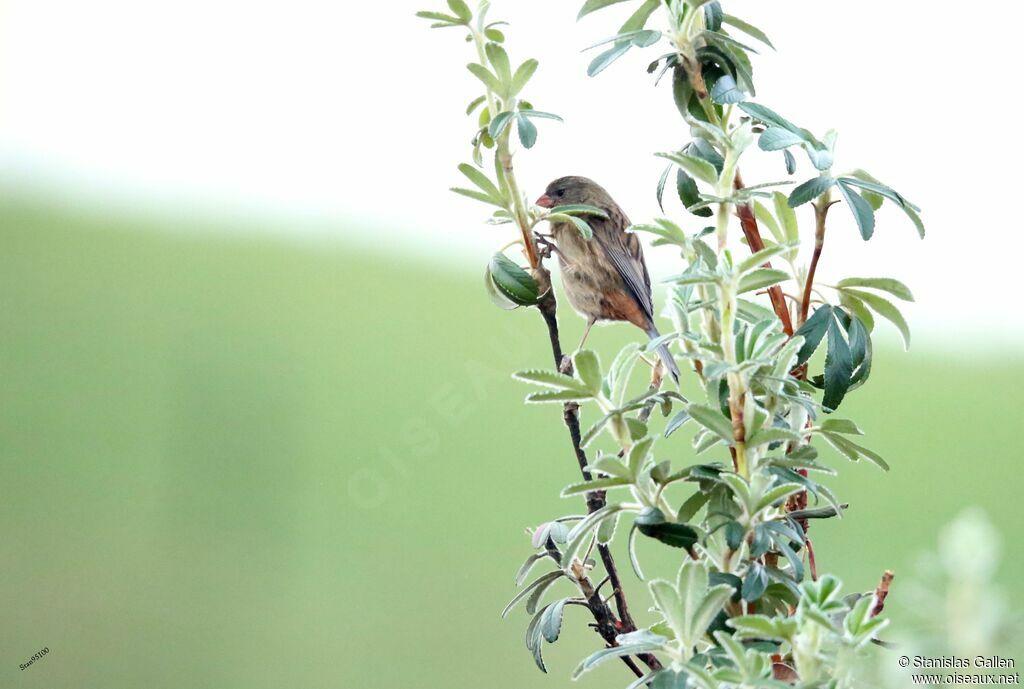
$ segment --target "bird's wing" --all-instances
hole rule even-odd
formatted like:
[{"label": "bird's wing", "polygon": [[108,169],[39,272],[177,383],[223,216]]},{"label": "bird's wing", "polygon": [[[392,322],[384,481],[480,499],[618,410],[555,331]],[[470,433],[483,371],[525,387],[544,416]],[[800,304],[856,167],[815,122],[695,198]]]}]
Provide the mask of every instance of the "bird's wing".
[{"label": "bird's wing", "polygon": [[635,234],[624,231],[630,223],[621,210],[611,209],[608,220],[595,218],[591,220],[594,237],[621,277],[629,293],[640,306],[649,320],[653,322],[653,307],[649,274],[643,256],[641,242]]}]

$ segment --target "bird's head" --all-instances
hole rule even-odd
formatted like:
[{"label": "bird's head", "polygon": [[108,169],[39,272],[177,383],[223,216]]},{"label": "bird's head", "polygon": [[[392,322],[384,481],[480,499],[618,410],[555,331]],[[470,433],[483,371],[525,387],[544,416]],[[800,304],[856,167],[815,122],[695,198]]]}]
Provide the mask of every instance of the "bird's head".
[{"label": "bird's head", "polygon": [[538,206],[550,209],[559,206],[574,204],[582,204],[605,208],[614,203],[606,191],[594,181],[584,177],[576,176],[567,176],[556,179],[548,185],[543,195],[535,202]]}]

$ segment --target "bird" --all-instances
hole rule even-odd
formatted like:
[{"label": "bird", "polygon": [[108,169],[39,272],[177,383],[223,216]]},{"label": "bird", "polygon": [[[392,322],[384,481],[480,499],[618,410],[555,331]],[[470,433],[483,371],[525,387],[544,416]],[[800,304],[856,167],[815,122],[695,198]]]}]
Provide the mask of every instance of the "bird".
[{"label": "bird", "polygon": [[[578,349],[582,348],[594,324],[599,321],[627,321],[640,328],[653,340],[661,336],[654,322],[650,278],[639,238],[634,233],[625,231],[631,224],[625,213],[604,188],[589,178],[578,176],[564,176],[551,182],[534,204],[547,209],[556,209],[560,206],[583,204],[603,210],[607,218],[594,215],[586,218],[592,230],[592,238],[586,239],[572,222],[551,222],[551,234],[559,261],[564,288],[570,304],[588,322]],[[659,356],[678,385],[679,370],[666,344],[662,343],[657,349]]]}]

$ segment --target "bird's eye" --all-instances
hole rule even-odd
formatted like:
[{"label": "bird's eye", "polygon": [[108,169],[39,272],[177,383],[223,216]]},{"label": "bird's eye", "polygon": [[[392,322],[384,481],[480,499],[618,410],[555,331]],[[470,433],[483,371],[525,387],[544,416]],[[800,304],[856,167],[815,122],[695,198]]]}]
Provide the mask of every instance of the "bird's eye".
[{"label": "bird's eye", "polygon": [[563,189],[559,189],[555,191],[555,196],[560,198],[564,196],[565,192],[565,190]]}]

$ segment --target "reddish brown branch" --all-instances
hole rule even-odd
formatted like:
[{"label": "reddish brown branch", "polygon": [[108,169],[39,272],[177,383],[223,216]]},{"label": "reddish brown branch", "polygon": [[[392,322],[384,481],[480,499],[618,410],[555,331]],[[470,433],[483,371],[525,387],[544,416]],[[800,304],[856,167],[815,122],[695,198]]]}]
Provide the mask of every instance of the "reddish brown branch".
[{"label": "reddish brown branch", "polygon": [[[737,211],[745,238],[752,253],[764,249],[764,244],[753,208],[749,203],[737,204]],[[768,293],[774,310],[782,323],[784,332],[791,337],[794,331],[790,315],[781,288],[777,285],[768,288]],[[739,190],[744,187],[740,173],[737,169],[734,184],[735,189]],[[765,262],[764,267],[771,268],[770,262]]]},{"label": "reddish brown branch", "polygon": [[875,604],[871,612],[871,617],[875,617],[883,611],[885,602],[888,595],[890,586],[894,576],[893,571],[886,570],[883,575],[881,580],[875,592]]},{"label": "reddish brown branch", "polygon": [[798,325],[802,325],[808,319],[814,281],[817,268],[823,248],[827,215],[832,203],[826,202],[822,204],[815,204],[816,227],[815,234],[815,245],[802,297]]}]

